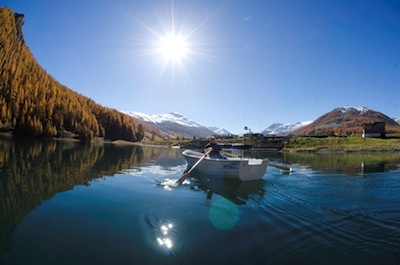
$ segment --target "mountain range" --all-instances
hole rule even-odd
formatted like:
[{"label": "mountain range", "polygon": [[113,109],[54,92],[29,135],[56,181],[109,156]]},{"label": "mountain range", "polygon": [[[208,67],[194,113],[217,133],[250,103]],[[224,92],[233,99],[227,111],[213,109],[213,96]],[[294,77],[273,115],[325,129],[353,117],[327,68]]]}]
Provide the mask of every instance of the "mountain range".
[{"label": "mountain range", "polygon": [[[136,112],[122,112],[99,105],[91,99],[77,93],[60,83],[52,77],[39,65],[26,44],[22,32],[22,27],[25,15],[14,13],[8,8],[0,8],[0,76],[0,132],[10,132],[17,134],[47,137],[71,137],[86,140],[101,138],[112,140],[120,139],[131,141],[140,141],[145,138],[151,139],[157,136],[168,137],[205,137],[211,135],[228,135],[232,133],[223,128],[203,126],[187,118],[182,114],[174,112],[158,115],[153,115]],[[273,124],[264,130],[263,134],[285,135],[289,134],[304,135],[349,135],[360,134],[364,123],[385,122],[387,133],[400,133],[399,118],[393,119],[382,113],[363,107],[346,106],[337,108],[321,116],[314,121],[298,122],[294,124],[278,123]]]},{"label": "mountain range", "polygon": [[206,137],[217,133],[212,130],[193,121],[181,114],[176,112],[172,112],[164,114],[147,114],[139,112],[129,111],[122,111],[123,113],[143,122],[143,123],[149,127],[154,127],[158,130],[160,135],[168,138],[177,137],[183,137],[187,138],[198,137]]},{"label": "mountain range", "polygon": [[[381,121],[386,122],[386,131],[395,133],[400,132],[400,118],[393,119],[380,112],[369,109],[363,106],[342,106],[322,115],[314,121],[305,121],[293,123],[274,123],[261,132],[264,135],[271,135],[284,136],[292,134],[301,135],[312,135],[319,134],[342,135],[340,134],[348,135],[361,133],[363,123],[371,123]],[[227,129],[212,126],[208,127],[200,124],[186,117],[182,114],[174,112],[163,114],[156,114],[156,115],[130,111],[124,111],[122,112],[144,122],[148,126],[154,126],[160,133],[166,137],[172,137],[175,135],[186,137],[206,137],[210,135],[217,135],[221,136],[232,135]]]}]

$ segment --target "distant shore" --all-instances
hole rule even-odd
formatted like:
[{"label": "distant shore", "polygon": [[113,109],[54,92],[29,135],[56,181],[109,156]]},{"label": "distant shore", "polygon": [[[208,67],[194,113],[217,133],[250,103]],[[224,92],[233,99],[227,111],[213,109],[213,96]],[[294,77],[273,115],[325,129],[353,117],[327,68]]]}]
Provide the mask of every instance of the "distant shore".
[{"label": "distant shore", "polygon": [[[357,136],[341,137],[326,137],[322,138],[314,137],[299,137],[288,137],[282,148],[262,148],[259,139],[241,139],[239,140],[229,139],[229,142],[233,143],[246,144],[253,147],[252,150],[254,150],[288,152],[302,152],[325,153],[352,153],[357,152],[370,153],[387,152],[400,151],[400,136],[394,136],[383,139],[377,138],[365,138]],[[146,141],[137,142],[133,142],[122,140],[109,140],[101,138],[96,138],[90,142],[97,144],[131,145],[167,147],[175,148],[200,149],[207,143],[207,139],[185,140]],[[68,137],[64,137],[62,138],[53,138],[53,140],[62,141],[81,141],[77,139]],[[0,132],[0,136],[8,138],[15,137],[11,132]],[[225,143],[225,139],[219,139],[221,144]]]}]

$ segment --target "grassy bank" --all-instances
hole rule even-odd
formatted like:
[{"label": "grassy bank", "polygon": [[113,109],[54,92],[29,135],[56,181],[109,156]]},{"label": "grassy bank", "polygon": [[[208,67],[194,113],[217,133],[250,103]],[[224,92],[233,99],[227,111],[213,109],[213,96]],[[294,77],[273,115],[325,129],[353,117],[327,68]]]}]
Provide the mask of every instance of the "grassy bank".
[{"label": "grassy bank", "polygon": [[291,151],[296,152],[300,151],[325,152],[323,151],[330,152],[332,151],[337,152],[354,152],[361,151],[365,152],[384,151],[400,151],[400,138],[396,137],[389,137],[385,139],[369,138],[365,138],[354,136],[348,137],[330,137],[324,138],[302,137],[292,137],[287,144],[283,150],[284,151]]},{"label": "grassy bank", "polygon": [[[283,149],[280,151],[289,152],[373,152],[400,151],[400,135],[389,135],[386,139],[370,138],[363,138],[360,136],[338,137],[327,137],[323,138],[311,137],[289,137],[284,139],[282,143]],[[119,140],[111,141],[100,138],[93,139],[92,142],[97,143],[111,143],[117,145],[151,145],[173,147],[179,147],[193,149],[202,149],[208,141],[206,138],[188,139],[170,139],[166,140],[161,138],[151,139],[148,137],[144,137],[146,138],[139,142],[132,142]],[[261,150],[272,150],[271,146],[265,145],[260,145],[260,142],[266,141],[259,138],[245,137],[236,137],[234,138],[222,138],[218,139],[218,143],[234,143],[247,144],[253,146],[253,148]],[[63,138],[57,138],[57,140],[66,141],[80,141],[76,139],[67,137]],[[10,133],[0,132],[0,137],[15,137]]]},{"label": "grassy bank", "polygon": [[[392,151],[400,151],[400,136],[390,136],[386,139],[368,138],[363,138],[360,136],[351,136],[347,137],[328,137],[324,138],[308,137],[295,137],[285,138],[282,151],[289,152],[369,152]],[[195,140],[167,140],[143,142],[143,144],[148,144],[168,146],[180,146],[185,148],[200,149],[208,142],[206,138],[201,139],[199,138]],[[238,137],[236,138],[223,139],[223,138],[218,139],[218,143],[237,143],[248,144],[254,146],[260,145],[260,141],[264,141],[258,138],[244,137]]]}]

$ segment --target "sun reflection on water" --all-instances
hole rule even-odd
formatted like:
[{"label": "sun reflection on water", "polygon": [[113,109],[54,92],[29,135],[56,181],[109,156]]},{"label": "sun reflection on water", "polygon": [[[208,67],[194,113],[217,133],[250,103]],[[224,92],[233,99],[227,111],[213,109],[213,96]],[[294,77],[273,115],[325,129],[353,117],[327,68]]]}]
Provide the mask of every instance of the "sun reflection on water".
[{"label": "sun reflection on water", "polygon": [[172,223],[167,223],[169,224],[162,224],[160,228],[161,236],[159,237],[157,237],[157,241],[160,246],[165,248],[167,249],[171,249],[173,246],[173,242],[171,238],[169,233],[173,228],[174,227]]}]

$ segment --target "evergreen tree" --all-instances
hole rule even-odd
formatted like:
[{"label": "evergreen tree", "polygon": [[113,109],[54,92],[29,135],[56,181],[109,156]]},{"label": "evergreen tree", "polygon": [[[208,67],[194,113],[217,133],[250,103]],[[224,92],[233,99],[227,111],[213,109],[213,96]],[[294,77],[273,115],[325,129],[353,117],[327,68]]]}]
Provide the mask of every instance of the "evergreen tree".
[{"label": "evergreen tree", "polygon": [[27,134],[36,136],[53,137],[60,136],[65,131],[75,134],[78,139],[90,140],[96,137],[102,137],[113,140],[120,139],[131,141],[139,141],[143,139],[145,129],[142,124],[137,125],[135,119],[116,110],[104,107],[96,103],[91,99],[77,93],[59,83],[44,70],[37,62],[26,45],[22,33],[22,26],[24,22],[24,14],[15,14],[8,8],[0,8],[0,131],[11,130],[18,134]]}]

